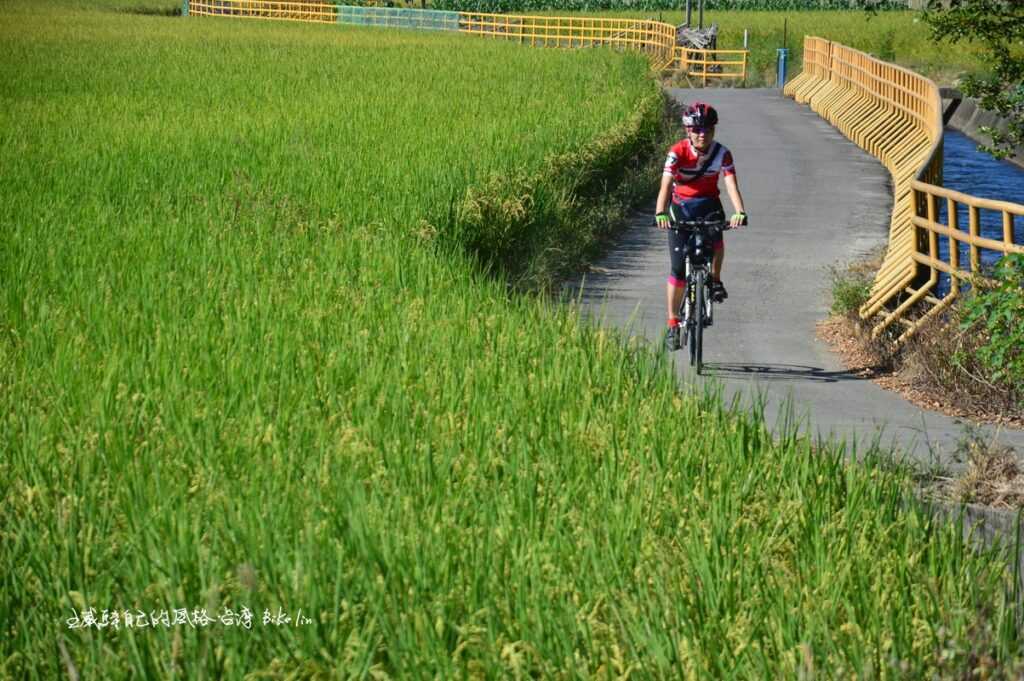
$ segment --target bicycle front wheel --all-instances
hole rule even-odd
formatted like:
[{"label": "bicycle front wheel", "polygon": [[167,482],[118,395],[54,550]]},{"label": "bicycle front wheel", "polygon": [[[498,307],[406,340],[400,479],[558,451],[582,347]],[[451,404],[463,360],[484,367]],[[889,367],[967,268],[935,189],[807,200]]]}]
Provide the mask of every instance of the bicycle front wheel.
[{"label": "bicycle front wheel", "polygon": [[695,365],[698,376],[702,369],[702,341],[704,328],[705,310],[705,274],[704,270],[698,270],[693,279],[693,298],[694,308],[691,317],[692,327],[690,331],[690,349],[691,365]]}]

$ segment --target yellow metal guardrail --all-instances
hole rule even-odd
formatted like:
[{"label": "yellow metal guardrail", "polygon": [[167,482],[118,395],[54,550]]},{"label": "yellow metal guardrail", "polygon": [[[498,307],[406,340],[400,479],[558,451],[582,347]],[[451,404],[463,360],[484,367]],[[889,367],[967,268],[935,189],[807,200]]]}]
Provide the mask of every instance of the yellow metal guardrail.
[{"label": "yellow metal guardrail", "polygon": [[[566,17],[531,15],[515,15],[463,12],[444,14],[457,15],[457,31],[487,37],[504,39],[539,47],[583,48],[605,46],[637,50],[648,55],[655,71],[669,70],[700,78],[704,86],[711,80],[731,79],[745,81],[749,54],[748,50],[705,50],[684,48],[676,46],[676,27],[660,21],[618,18]],[[293,0],[286,2],[267,0],[185,0],[183,10],[186,15],[247,17],[320,22],[344,21],[343,6],[314,0]],[[370,17],[359,23],[391,25],[390,15],[377,22]],[[381,7],[381,12],[395,12]],[[393,25],[405,25],[397,20]]]},{"label": "yellow metal guardrail", "polygon": [[[1024,253],[1024,246],[1014,243],[1014,220],[1024,218],[1024,205],[979,198],[915,180],[911,185],[916,203],[924,205],[923,214],[915,214],[913,224],[927,234],[926,244],[911,255],[916,263],[929,269],[928,281],[915,291],[901,306],[908,307],[922,299],[932,307],[902,335],[909,336],[923,323],[949,307],[959,297],[961,281],[973,282],[981,269],[981,251],[988,250],[1003,253]],[[980,231],[982,209],[1000,213],[1002,232],[1000,240],[982,237]],[[940,299],[931,294],[938,286],[940,272],[949,275],[951,282],[948,292]],[[939,238],[947,239],[948,263],[939,257]],[[967,245],[968,259],[966,270],[961,263],[960,244]],[[960,222],[960,207],[966,207],[968,219],[966,232]],[[939,221],[939,200],[946,203],[946,223]]]},{"label": "yellow metal guardrail", "polygon": [[749,54],[749,50],[700,50],[676,46],[674,50],[673,61],[666,70],[685,72],[687,76],[693,76],[701,79],[702,85],[706,86],[709,79],[733,78],[745,82]]},{"label": "yellow metal guardrail", "polygon": [[315,2],[300,0],[281,1],[263,0],[186,0],[184,13],[188,15],[207,16],[222,16],[244,18],[256,18],[326,23],[336,23],[338,19],[338,7],[336,3]]},{"label": "yellow metal guardrail", "polygon": [[460,12],[460,31],[480,36],[509,39],[533,46],[575,48],[605,46],[611,46],[637,50],[648,54],[656,68],[666,68],[673,62],[675,41],[675,27],[662,22],[632,19],[515,15]]},{"label": "yellow metal guardrail", "polygon": [[[1024,246],[1014,243],[1014,216],[1024,216],[1024,205],[980,199],[941,187],[943,127],[941,101],[937,85],[923,76],[839,44],[808,35],[804,41],[804,71],[785,86],[784,93],[811,108],[886,166],[892,175],[894,199],[887,251],[867,301],[858,312],[863,320],[876,319],[871,335],[877,337],[896,321],[906,327],[897,338],[897,344],[906,341],[927,321],[949,307],[959,294],[960,283],[980,276],[980,249],[1006,253],[1024,253]],[[996,210],[1002,213],[1003,232],[1001,241],[980,236],[979,210]],[[939,298],[940,274],[951,275],[950,290]],[[966,205],[970,216],[966,232],[958,221],[958,209]],[[971,253],[965,270],[959,258],[960,243],[967,244]],[[937,201],[947,201],[947,223],[938,221]],[[948,239],[948,262],[940,259],[939,238]]]}]

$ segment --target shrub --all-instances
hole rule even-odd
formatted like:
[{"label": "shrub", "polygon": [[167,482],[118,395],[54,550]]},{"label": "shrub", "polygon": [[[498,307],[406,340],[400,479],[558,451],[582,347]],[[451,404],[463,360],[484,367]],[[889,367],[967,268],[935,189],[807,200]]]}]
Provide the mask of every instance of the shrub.
[{"label": "shrub", "polygon": [[837,315],[847,315],[855,313],[868,299],[873,279],[873,269],[865,263],[856,263],[844,267],[834,266],[830,267],[832,301],[831,306],[831,313]]},{"label": "shrub", "polygon": [[976,357],[981,364],[990,374],[991,380],[1013,387],[1024,386],[1024,294],[1024,255],[1017,254],[1004,257],[995,267],[993,283],[977,285],[974,294],[964,301],[961,328],[967,332],[981,334],[981,342],[978,347]]}]

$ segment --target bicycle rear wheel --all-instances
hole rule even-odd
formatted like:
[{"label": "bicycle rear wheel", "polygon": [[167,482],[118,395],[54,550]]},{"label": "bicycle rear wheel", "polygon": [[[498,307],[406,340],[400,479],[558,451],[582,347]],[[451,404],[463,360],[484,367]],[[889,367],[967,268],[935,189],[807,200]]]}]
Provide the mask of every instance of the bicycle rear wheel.
[{"label": "bicycle rear wheel", "polygon": [[704,270],[698,270],[693,279],[693,296],[694,308],[691,317],[692,328],[690,330],[690,351],[691,365],[696,366],[697,373],[700,374],[702,369],[702,342],[704,327],[705,297],[705,274]]}]

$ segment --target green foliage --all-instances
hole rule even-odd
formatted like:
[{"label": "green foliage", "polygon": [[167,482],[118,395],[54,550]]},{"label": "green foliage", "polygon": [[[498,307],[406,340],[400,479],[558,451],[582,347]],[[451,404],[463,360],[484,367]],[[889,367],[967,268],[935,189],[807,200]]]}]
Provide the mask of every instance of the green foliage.
[{"label": "green foliage", "polygon": [[931,28],[933,40],[954,43],[975,41],[984,46],[983,61],[987,75],[967,74],[959,87],[966,96],[978,99],[981,107],[1000,116],[1006,123],[1006,129],[986,127],[981,131],[991,137],[992,143],[981,148],[1000,159],[1014,155],[1016,149],[1024,147],[1024,2],[999,0],[954,0],[950,5],[933,0],[924,16]]},{"label": "green foliage", "polygon": [[854,313],[868,300],[872,283],[871,273],[867,270],[854,267],[831,267],[830,272],[832,282],[831,289],[832,300],[831,307],[831,313],[839,315],[845,315]]},{"label": "green foliage", "polygon": [[963,329],[982,334],[985,338],[976,351],[976,356],[988,371],[992,380],[1018,388],[1024,387],[1024,255],[1015,254],[1001,258],[995,269],[993,286],[981,287],[962,304],[964,315],[961,325]]},{"label": "green foliage", "polygon": [[880,32],[876,55],[879,59],[892,62],[896,60],[895,43],[895,32],[892,28],[884,31]]}]

